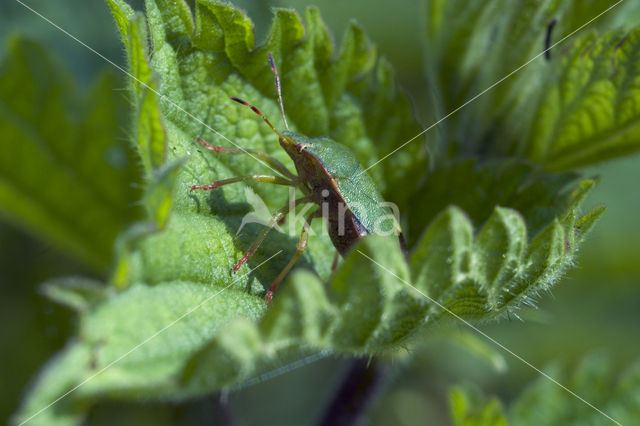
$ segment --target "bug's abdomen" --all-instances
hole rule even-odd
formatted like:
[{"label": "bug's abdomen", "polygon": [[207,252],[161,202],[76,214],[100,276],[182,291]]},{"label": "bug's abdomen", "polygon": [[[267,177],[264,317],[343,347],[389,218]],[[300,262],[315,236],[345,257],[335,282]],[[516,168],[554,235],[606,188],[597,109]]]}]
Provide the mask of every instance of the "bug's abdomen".
[{"label": "bug's abdomen", "polygon": [[367,231],[357,219],[351,211],[347,210],[342,217],[334,217],[329,214],[328,225],[328,231],[333,244],[340,253],[341,255],[345,255],[349,250],[352,245],[365,235],[367,234]]}]

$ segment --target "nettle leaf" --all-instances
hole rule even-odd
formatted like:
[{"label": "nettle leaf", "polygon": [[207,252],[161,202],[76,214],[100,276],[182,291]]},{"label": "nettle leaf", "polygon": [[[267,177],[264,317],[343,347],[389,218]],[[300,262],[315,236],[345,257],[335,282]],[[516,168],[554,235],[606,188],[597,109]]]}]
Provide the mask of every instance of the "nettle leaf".
[{"label": "nettle leaf", "polygon": [[[533,304],[532,296],[554,284],[572,263],[580,242],[584,239],[585,233],[603,212],[603,207],[597,207],[577,219],[577,208],[594,184],[593,180],[578,181],[574,174],[556,175],[540,174],[527,164],[511,161],[476,166],[474,161],[464,161],[433,172],[414,196],[416,214],[409,217],[409,229],[426,229],[416,243],[411,262],[416,278],[416,286],[450,310],[464,317],[487,319],[508,311],[522,303]],[[493,200],[495,208],[486,201]]]},{"label": "nettle leaf", "polygon": [[[517,3],[501,0],[471,4],[467,2],[433,0],[429,7],[427,35],[431,85],[442,101],[440,108],[444,114],[454,110],[481,93],[479,97],[444,123],[445,140],[458,143],[463,153],[490,155],[517,155],[542,165],[549,170],[563,171],[635,152],[640,149],[640,83],[637,76],[640,65],[640,29],[598,32],[593,25],[587,30],[569,38],[544,55],[548,33],[551,45],[562,39],[612,4],[603,2],[586,7],[581,1],[563,2],[530,0]],[[597,22],[602,29],[605,21],[612,22],[623,13],[627,5],[623,4],[611,11]],[[524,64],[528,64],[506,80],[501,80]]]},{"label": "nettle leaf", "polygon": [[[151,287],[143,284],[136,284],[82,314],[78,339],[45,366],[15,420],[25,420],[78,384],[83,384],[54,406],[53,410],[44,410],[30,424],[78,424],[92,401],[99,397],[115,396],[137,398],[141,396],[176,397],[178,377],[188,357],[221,331],[227,335],[226,325],[235,317],[249,317],[255,321],[263,313],[264,301],[252,296],[243,289],[226,288],[190,282],[175,281],[168,283],[159,283]],[[182,397],[189,395],[183,390]]]},{"label": "nettle leaf", "polygon": [[459,386],[451,389],[449,393],[449,402],[451,411],[452,423],[455,426],[506,426],[507,424],[500,401],[497,398],[487,399],[479,389],[470,386],[464,387]]},{"label": "nettle leaf", "polygon": [[133,185],[140,177],[121,127],[126,118],[128,109],[125,97],[117,90],[119,83],[111,74],[104,74],[96,81],[88,95],[80,95],[68,75],[44,48],[33,42],[14,36],[9,39],[7,55],[0,71],[0,131],[2,138],[0,157],[0,209],[9,219],[95,267],[106,268],[110,262],[114,239],[138,214],[134,204],[139,195]]},{"label": "nettle leaf", "polygon": [[[508,424],[513,425],[548,424],[580,424],[607,425],[612,423],[611,419],[590,407],[545,377],[540,377],[532,383],[504,410],[500,410],[500,402],[495,398],[488,399],[477,388],[461,387],[454,388],[450,394],[450,404],[457,425]],[[586,357],[573,369],[562,367],[558,364],[552,365],[545,372],[620,424],[633,424],[640,414],[640,363],[636,362],[621,371],[617,372],[610,358],[601,354],[593,354]],[[489,413],[494,423],[487,423]]]},{"label": "nettle leaf", "polygon": [[[527,224],[529,237],[535,236],[555,218],[563,219],[582,202],[597,182],[596,178],[580,180],[578,174],[572,172],[559,174],[541,172],[536,167],[518,160],[491,161],[480,163],[475,160],[462,160],[432,171],[413,195],[416,214],[410,215],[408,220],[409,235],[414,238],[449,205],[456,205],[466,213],[474,227],[481,227],[494,212],[496,205],[517,210]],[[591,220],[585,219],[603,210],[600,206],[584,216],[584,227],[590,229]],[[576,241],[581,241],[584,235],[580,232]],[[410,245],[416,244],[410,240]]]},{"label": "nettle leaf", "polygon": [[553,79],[543,90],[544,94],[538,103],[528,139],[520,146],[526,156],[550,169],[565,170],[632,153],[640,149],[640,53],[640,27],[627,34],[616,32],[601,37],[589,36],[583,37],[575,42],[572,49],[559,58],[560,66]]},{"label": "nettle leaf", "polygon": [[91,348],[96,366],[108,365],[141,343],[146,342],[79,389],[79,396],[114,394],[121,395],[175,396],[176,376],[182,369],[187,358],[224,329],[227,324],[236,317],[245,317],[255,321],[263,312],[264,302],[241,289],[219,287],[214,285],[204,286],[199,283],[174,281],[170,283],[161,283],[154,286],[134,285],[128,290],[102,304],[82,319],[80,335],[85,343]]}]

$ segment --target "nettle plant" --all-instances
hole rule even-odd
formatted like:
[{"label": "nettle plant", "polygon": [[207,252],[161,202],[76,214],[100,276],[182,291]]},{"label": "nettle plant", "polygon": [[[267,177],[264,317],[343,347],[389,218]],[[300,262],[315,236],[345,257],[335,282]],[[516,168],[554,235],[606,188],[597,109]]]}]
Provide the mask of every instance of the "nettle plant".
[{"label": "nettle plant", "polygon": [[[42,136],[3,121],[3,133],[16,142],[11,156],[0,156],[2,174],[15,184],[0,194],[4,211],[91,265],[111,269],[105,283],[78,278],[54,280],[43,285],[45,295],[78,311],[78,333],[36,378],[16,419],[39,424],[73,424],[82,420],[93,403],[108,398],[181,400],[233,387],[291,361],[322,351],[366,357],[380,357],[411,345],[418,333],[457,317],[476,324],[516,314],[521,305],[533,305],[538,295],[555,284],[572,264],[582,241],[605,209],[600,206],[581,213],[578,207],[596,183],[571,170],[640,149],[640,30],[582,31],[441,123],[437,146],[419,137],[368,171],[381,195],[398,206],[408,246],[407,259],[395,236],[369,236],[358,241],[332,273],[334,246],[316,223],[306,251],[269,306],[264,299],[266,289],[294,254],[299,236],[273,232],[235,275],[231,270],[264,227],[250,223],[236,234],[250,208],[246,193],[258,195],[272,213],[287,203],[287,188],[243,182],[209,191],[191,191],[191,186],[268,171],[250,156],[215,154],[195,141],[200,137],[213,144],[263,151],[291,169],[292,163],[275,135],[251,110],[230,101],[231,96],[247,99],[274,121],[281,115],[267,57],[271,53],[279,70],[290,129],[307,137],[326,136],[347,146],[365,168],[422,132],[406,97],[397,89],[391,68],[357,24],[351,24],[337,48],[316,8],[307,8],[303,19],[293,10],[277,9],[265,43],[257,46],[251,21],[243,12],[224,2],[197,0],[193,9],[181,1],[147,0],[144,15],[120,0],[108,0],[127,55],[131,126],[129,136],[143,168],[143,195],[130,188],[139,166],[126,163],[126,147],[118,137],[116,117],[128,108],[113,90],[113,78],[101,78],[89,99],[67,98],[70,85],[64,72],[36,44],[14,37],[2,72],[0,89],[8,107]],[[430,1],[425,36],[427,69],[437,110],[450,112],[540,52],[551,35],[558,40],[578,26],[573,23],[585,14],[578,2],[521,1],[518,7],[505,7],[504,1],[470,2]],[[545,383],[536,386],[506,414],[497,402],[457,389],[451,394],[455,422],[527,422],[527,404],[543,400],[550,392]],[[138,198],[147,218],[132,225],[136,215],[125,207]],[[21,96],[11,96],[15,78],[33,79]],[[631,412],[620,402],[614,412],[621,421]],[[39,410],[73,388],[72,392],[45,411]],[[560,404],[581,404],[555,392]],[[572,415],[589,418],[600,414],[577,410]],[[639,383],[627,380],[618,384],[622,390]],[[550,410],[547,419],[566,415]],[[546,32],[551,21],[557,22],[552,34]],[[43,180],[51,190],[38,191]],[[55,197],[71,186],[65,198]]]}]

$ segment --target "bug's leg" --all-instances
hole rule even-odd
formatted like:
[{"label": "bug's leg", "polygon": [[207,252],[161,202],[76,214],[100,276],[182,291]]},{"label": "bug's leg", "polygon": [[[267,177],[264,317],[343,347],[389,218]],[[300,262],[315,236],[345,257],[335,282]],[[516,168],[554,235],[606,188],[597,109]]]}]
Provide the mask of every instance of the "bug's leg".
[{"label": "bug's leg", "polygon": [[238,182],[252,180],[250,181],[269,183],[281,185],[292,186],[296,186],[297,184],[290,180],[281,177],[268,175],[250,175],[246,176],[237,177],[216,181],[214,183],[205,185],[195,185],[191,187],[191,190],[209,190],[216,189],[222,186]]},{"label": "bug's leg", "polygon": [[293,203],[289,203],[275,214],[272,217],[258,238],[254,242],[244,255],[232,269],[236,271],[252,256],[264,240],[271,229],[277,225],[280,220],[284,219],[291,209],[301,204],[311,202],[310,198],[306,197],[296,199]]},{"label": "bug's leg", "polygon": [[409,263],[410,259],[409,258],[409,254],[407,246],[406,241],[401,231],[398,234],[398,238],[401,250],[407,263]]},{"label": "bug's leg", "polygon": [[279,172],[291,179],[295,179],[298,177],[291,172],[279,161],[267,153],[257,150],[233,148],[221,146],[215,146],[208,143],[201,138],[196,138],[196,141],[212,152],[218,153],[241,154],[253,154]]},{"label": "bug's leg", "polygon": [[339,258],[339,254],[338,250],[336,250],[334,256],[332,264],[331,270],[332,274],[337,269]]},{"label": "bug's leg", "polygon": [[307,217],[298,243],[297,250],[295,254],[286,266],[280,273],[270,287],[265,297],[267,302],[270,304],[274,293],[280,283],[292,268],[297,260],[304,252],[306,250],[310,225],[313,219],[321,216],[321,210],[317,210]]}]

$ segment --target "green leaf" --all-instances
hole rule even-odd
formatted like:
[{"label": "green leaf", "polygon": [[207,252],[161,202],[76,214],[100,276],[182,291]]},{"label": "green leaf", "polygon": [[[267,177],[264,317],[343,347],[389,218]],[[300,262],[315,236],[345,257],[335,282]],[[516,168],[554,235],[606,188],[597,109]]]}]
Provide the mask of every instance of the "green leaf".
[{"label": "green leaf", "polygon": [[[171,283],[160,283],[154,286],[136,284],[126,291],[111,297],[91,310],[82,312],[78,342],[57,357],[39,378],[37,384],[29,394],[19,417],[24,417],[62,395],[66,389],[82,383],[75,391],[65,398],[59,416],[67,416],[66,409],[70,407],[87,407],[96,397],[108,395],[121,397],[148,396],[176,396],[176,380],[187,359],[221,330],[226,335],[226,328],[233,319],[242,318],[256,320],[264,312],[265,302],[248,294],[241,286],[222,287],[215,285],[204,286],[198,283],[176,281]],[[47,414],[53,419],[59,414],[54,410]]]},{"label": "green leaf", "polygon": [[241,286],[222,287],[215,285],[204,286],[199,283],[175,281],[171,283],[161,283],[154,286],[135,285],[129,290],[113,298],[82,318],[80,334],[92,350],[96,372],[118,359],[122,355],[132,349],[136,349],[79,389],[79,394],[84,395],[116,393],[120,395],[175,395],[175,376],[180,372],[189,356],[236,318],[258,319],[264,310],[265,302],[248,294]]},{"label": "green leaf", "polygon": [[[438,216],[424,233],[422,240],[417,244],[411,259],[412,268],[417,277],[416,287],[428,293],[430,297],[437,299],[452,285],[465,280],[469,270],[471,259],[471,243],[473,239],[473,226],[465,216],[464,212],[457,208],[452,207],[444,211]],[[442,259],[446,259],[444,265]]]},{"label": "green leaf", "polygon": [[[523,303],[532,304],[535,296],[555,283],[572,263],[579,243],[584,239],[583,230],[587,230],[602,212],[599,207],[576,220],[577,209],[593,185],[593,180],[576,181],[576,175],[541,175],[526,164],[510,161],[476,167],[473,161],[464,161],[433,172],[414,196],[417,215],[409,217],[409,229],[422,229],[427,221],[431,222],[415,245],[411,260],[417,287],[444,306],[462,317],[487,319],[509,311]],[[434,307],[440,316],[442,309]],[[461,206],[447,208],[447,204]]]},{"label": "green leaf", "polygon": [[124,2],[120,0],[107,0],[110,6],[124,44],[129,65],[129,82],[133,108],[133,116],[134,142],[144,166],[147,174],[162,165],[166,158],[166,142],[167,136],[163,125],[162,116],[159,105],[159,100],[163,96],[157,91],[152,69],[147,59],[149,48],[147,44],[147,30],[145,19],[141,14],[137,14]]},{"label": "green leaf", "polygon": [[606,209],[604,206],[600,205],[595,207],[588,213],[579,219],[576,223],[576,228],[578,235],[578,240],[581,242],[584,238],[590,231],[595,225],[595,224],[604,213]]},{"label": "green leaf", "polygon": [[[463,1],[444,1],[434,0],[429,2],[427,32],[429,74],[432,85],[442,102],[439,108],[446,114],[473,99],[471,103],[445,122],[445,142],[459,144],[461,152],[488,155],[517,155],[542,165],[548,170],[563,171],[635,152],[640,149],[640,93],[637,75],[640,65],[640,29],[603,32],[596,29],[621,17],[630,4],[622,4],[609,12],[584,31],[565,40],[575,30],[612,5],[609,1],[580,1],[562,2],[529,0],[517,3],[504,0],[495,0],[471,5]],[[563,42],[549,52],[549,56],[543,55],[548,28],[554,22],[550,43]]]},{"label": "green leaf", "polygon": [[132,184],[139,180],[135,162],[123,138],[121,127],[128,109],[125,99],[117,90],[119,83],[111,74],[104,74],[96,81],[89,94],[80,95],[67,74],[45,49],[33,42],[15,36],[9,39],[7,55],[0,71],[0,131],[2,138],[0,149],[0,210],[12,221],[95,267],[106,268],[110,262],[114,239],[138,214],[133,205],[138,195]]},{"label": "green leaf", "polygon": [[453,425],[458,426],[506,426],[507,424],[500,402],[497,398],[487,399],[483,396],[480,390],[474,387],[469,386],[467,387],[455,387],[450,390],[449,395],[449,400]]},{"label": "green leaf", "polygon": [[473,276],[481,286],[489,291],[489,305],[494,308],[500,305],[502,287],[507,283],[512,283],[519,279],[518,275],[522,273],[520,269],[525,262],[525,252],[527,244],[526,225],[521,215],[514,210],[497,207],[479,233],[474,247],[475,251],[474,261],[477,266],[474,270]]},{"label": "green leaf", "polygon": [[574,42],[572,49],[562,57],[554,78],[543,88],[544,96],[540,99],[528,138],[522,148],[526,156],[544,165],[547,169],[564,170],[590,164],[635,152],[640,148],[640,81],[638,77],[640,70],[640,27],[627,34],[612,32],[601,37],[585,36]]},{"label": "green leaf", "polygon": [[[517,210],[527,223],[529,239],[535,236],[555,218],[564,217],[584,200],[585,195],[592,189],[597,180],[591,179],[578,180],[578,175],[574,173],[553,174],[541,172],[528,163],[515,160],[493,161],[479,164],[474,160],[462,160],[437,169],[428,175],[424,182],[413,195],[415,213],[408,216],[409,230],[423,230],[442,211],[450,204],[458,206],[467,214],[475,228],[482,226],[494,212],[496,205]],[[411,232],[410,246],[415,244],[414,237],[420,237],[419,233]]]},{"label": "green leaf", "polygon": [[[546,373],[604,413],[599,412],[545,377],[540,376],[512,401],[506,411],[506,416],[501,413],[493,419],[501,419],[501,424],[518,425],[544,424],[548,425],[571,424],[609,425],[614,420],[620,424],[633,424],[640,414],[640,363],[636,362],[621,371],[616,371],[610,357],[600,354],[591,354],[583,359],[574,369],[556,364],[546,369]],[[450,394],[450,402],[457,424],[474,425],[485,425],[486,418],[482,419],[477,413],[495,413],[500,404],[495,398],[489,400],[476,389],[472,391],[454,387]]]},{"label": "green leaf", "polygon": [[147,210],[149,220],[159,229],[164,229],[168,223],[173,205],[173,192],[175,188],[180,169],[185,164],[185,159],[178,159],[155,171],[146,190],[142,201]]},{"label": "green leaf", "polygon": [[66,306],[79,312],[85,312],[106,298],[105,288],[100,282],[84,278],[76,277],[64,278],[50,280],[44,283],[41,287],[41,292],[51,300]]}]

